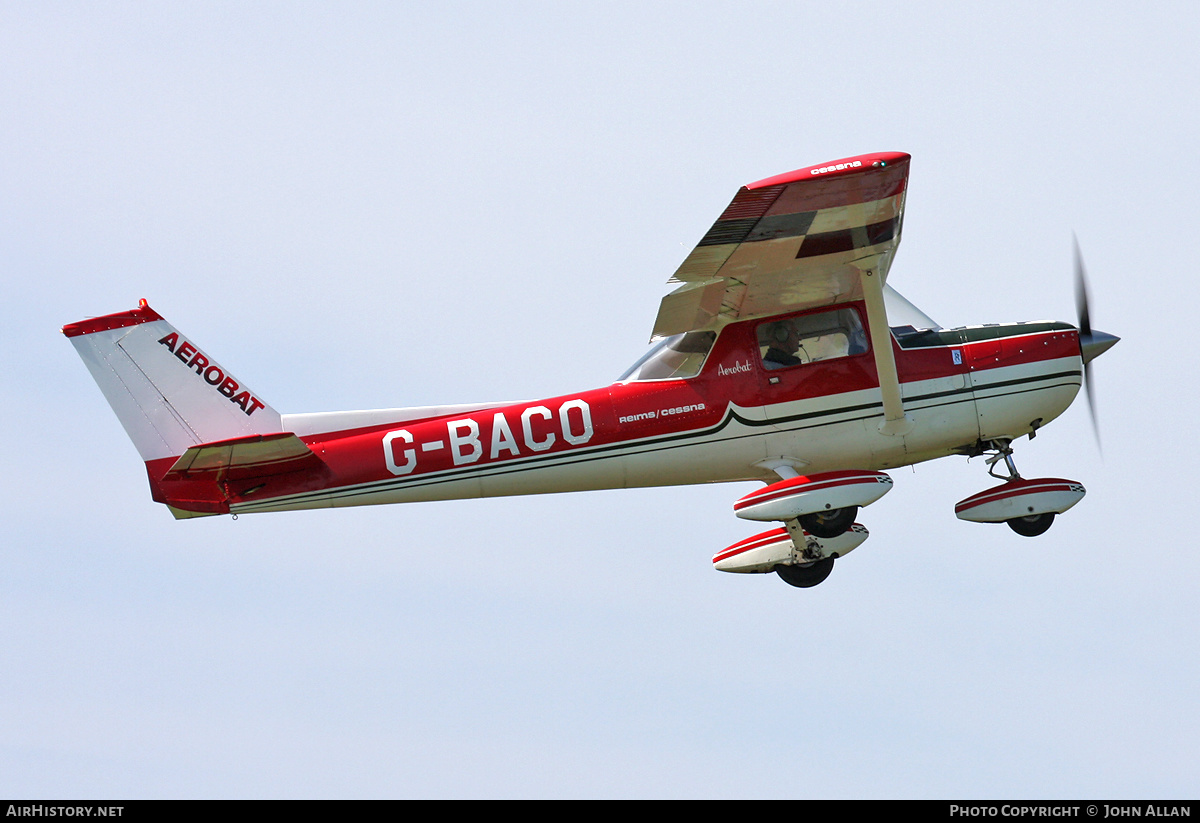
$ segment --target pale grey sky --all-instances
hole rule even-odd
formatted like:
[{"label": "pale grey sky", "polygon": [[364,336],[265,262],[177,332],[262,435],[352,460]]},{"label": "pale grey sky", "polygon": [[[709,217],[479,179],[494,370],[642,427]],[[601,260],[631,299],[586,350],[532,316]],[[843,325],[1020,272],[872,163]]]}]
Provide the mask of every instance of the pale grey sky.
[{"label": "pale grey sky", "polygon": [[[940,3],[573,3],[315,4],[1,3],[0,23],[0,259],[3,263],[4,572],[0,589],[0,795],[54,797],[500,796],[1195,797],[1200,738],[1197,587],[1200,573],[1186,484],[1197,403],[1192,238],[1199,223],[1195,85],[1200,72],[1200,13],[1189,3],[1008,3],[1003,10]],[[752,533],[730,505],[753,487],[735,484],[176,521],[150,498],[139,458],[58,327],[84,317],[132,308],[142,296],[285,413],[547,396],[608,383],[642,352],[665,281],[743,183],[838,157],[887,149],[913,154],[904,236],[890,282],[943,325],[1073,317],[1070,232],[1077,231],[1092,279],[1094,325],[1124,339],[1094,365],[1105,452],[1100,459],[1082,402],[1016,452],[1023,472],[1082,480],[1090,494],[1039,540],[954,519],[953,502],[990,485],[982,461],[947,460],[893,472],[897,489],[861,516],[873,535],[819,589],[795,591],[774,578],[714,573],[712,553]]]}]

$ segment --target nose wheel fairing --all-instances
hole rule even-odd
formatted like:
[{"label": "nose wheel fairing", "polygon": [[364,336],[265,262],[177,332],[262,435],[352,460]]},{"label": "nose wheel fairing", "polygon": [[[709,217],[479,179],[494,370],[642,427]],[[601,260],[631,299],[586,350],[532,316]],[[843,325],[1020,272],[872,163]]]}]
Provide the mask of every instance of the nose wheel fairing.
[{"label": "nose wheel fairing", "polygon": [[[1039,516],[1064,513],[1078,503],[1086,494],[1085,488],[1078,482],[1061,478],[1043,478],[1031,479],[1013,478],[1000,485],[968,497],[956,504],[955,513],[958,518],[969,522],[997,523],[1023,519],[1027,525],[1025,530],[1035,532],[1029,535],[1015,528],[1020,533],[1030,537],[1044,532],[1053,518],[1038,520]],[[1044,524],[1040,531],[1035,530]]]}]

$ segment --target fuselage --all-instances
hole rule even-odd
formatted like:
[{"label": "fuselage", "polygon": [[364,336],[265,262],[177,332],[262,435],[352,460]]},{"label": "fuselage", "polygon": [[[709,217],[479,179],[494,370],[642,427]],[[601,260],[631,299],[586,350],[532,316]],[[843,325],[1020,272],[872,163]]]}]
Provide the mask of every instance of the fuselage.
[{"label": "fuselage", "polygon": [[[602,388],[527,402],[433,409],[282,415],[284,429],[295,433],[325,465],[321,472],[300,471],[267,478],[225,482],[215,500],[212,483],[162,480],[174,459],[147,462],[155,499],[185,508],[236,513],[712,482],[779,479],[775,468],[783,463],[802,474],[849,468],[879,470],[977,450],[980,443],[1018,438],[1053,420],[1069,406],[1081,386],[1082,366],[1077,329],[1063,323],[1024,323],[932,330],[893,329],[892,343],[906,413],[912,424],[904,435],[880,433],[882,404],[874,357],[869,350],[845,350],[838,356],[780,367],[768,361],[761,329],[766,319],[724,325],[693,376],[627,380]],[[832,308],[854,312],[865,326],[867,314],[860,302]]]}]

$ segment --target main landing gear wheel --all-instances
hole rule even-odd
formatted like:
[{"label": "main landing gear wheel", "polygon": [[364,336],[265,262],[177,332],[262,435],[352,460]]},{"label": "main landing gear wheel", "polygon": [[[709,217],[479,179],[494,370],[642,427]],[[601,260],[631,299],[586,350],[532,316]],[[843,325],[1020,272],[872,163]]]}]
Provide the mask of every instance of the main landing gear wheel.
[{"label": "main landing gear wheel", "polygon": [[853,524],[859,510],[856,505],[802,516],[799,521],[805,531],[817,538],[833,538],[845,533]]},{"label": "main landing gear wheel", "polygon": [[803,565],[779,565],[775,567],[775,571],[782,580],[792,586],[802,588],[807,588],[815,586],[824,581],[832,572],[835,558],[829,557],[812,563]]},{"label": "main landing gear wheel", "polygon": [[1012,530],[1020,535],[1028,537],[1036,537],[1046,532],[1054,522],[1055,512],[1046,513],[1010,519],[1005,521]]}]

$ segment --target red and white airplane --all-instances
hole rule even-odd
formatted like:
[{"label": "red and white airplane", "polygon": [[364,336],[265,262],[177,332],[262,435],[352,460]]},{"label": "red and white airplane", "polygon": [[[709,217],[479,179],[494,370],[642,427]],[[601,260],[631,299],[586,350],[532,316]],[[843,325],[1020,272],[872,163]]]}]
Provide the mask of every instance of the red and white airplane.
[{"label": "red and white airplane", "polygon": [[835,561],[866,540],[867,530],[854,522],[858,512],[892,488],[883,470],[951,455],[984,456],[1000,484],[958,503],[960,519],[1007,523],[1021,535],[1038,535],[1085,494],[1077,481],[1020,478],[1012,459],[1012,441],[1033,434],[1068,408],[1083,383],[1087,363],[1119,339],[1091,329],[1079,265],[1080,326],[1045,321],[943,329],[885,284],[899,242],[910,156],[878,152],[794,171],[744,186],[672,277],[677,287],[662,300],[652,336],[658,343],[611,386],[527,402],[284,415],[142,301],[137,309],[69,324],[64,328],[146,463],[153,498],[178,517],[617,488],[756,480],[768,485],[733,504],[739,518],[783,524],[720,551],[712,560],[722,572],[775,572],[789,584],[806,588],[826,579]]}]

